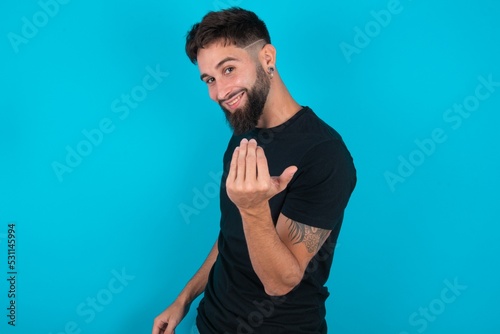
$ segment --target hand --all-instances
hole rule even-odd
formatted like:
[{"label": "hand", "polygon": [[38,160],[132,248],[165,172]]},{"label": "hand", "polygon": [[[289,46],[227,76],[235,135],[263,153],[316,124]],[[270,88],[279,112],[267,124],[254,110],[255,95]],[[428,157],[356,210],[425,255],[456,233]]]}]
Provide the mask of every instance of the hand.
[{"label": "hand", "polygon": [[175,302],[171,305],[155,318],[153,327],[152,334],[175,334],[175,329],[189,311],[189,304],[186,306],[179,302]]},{"label": "hand", "polygon": [[263,204],[267,204],[268,200],[285,189],[288,184],[297,170],[296,166],[287,167],[279,177],[272,177],[270,176],[266,157],[262,148],[257,146],[257,142],[253,139],[249,140],[243,139],[235,150],[233,154],[227,179],[226,184],[227,193],[232,202],[241,210],[246,210],[258,207]]}]

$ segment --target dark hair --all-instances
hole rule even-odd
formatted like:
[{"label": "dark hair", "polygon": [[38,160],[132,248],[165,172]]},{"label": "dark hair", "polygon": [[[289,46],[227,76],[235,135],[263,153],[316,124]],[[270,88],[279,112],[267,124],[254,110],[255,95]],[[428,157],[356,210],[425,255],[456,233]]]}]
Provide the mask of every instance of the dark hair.
[{"label": "dark hair", "polygon": [[236,7],[231,8],[215,12],[211,11],[204,16],[201,22],[194,24],[186,37],[186,53],[193,64],[197,64],[197,58],[198,50],[205,47],[214,42],[221,42],[225,45],[234,45],[238,47],[244,47],[253,42],[259,39],[264,39],[266,43],[271,43],[270,36],[265,23],[253,12]]}]

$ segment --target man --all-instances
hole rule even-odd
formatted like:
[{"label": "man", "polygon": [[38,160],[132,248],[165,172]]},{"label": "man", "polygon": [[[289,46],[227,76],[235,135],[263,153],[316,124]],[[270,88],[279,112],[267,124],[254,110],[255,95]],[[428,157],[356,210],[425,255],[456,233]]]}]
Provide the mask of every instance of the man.
[{"label": "man", "polygon": [[352,159],[339,134],[318,118],[312,110],[297,103],[287,90],[276,68],[276,53],[265,25],[254,13],[240,8],[233,8],[217,12],[209,12],[187,35],[186,52],[192,62],[198,65],[202,79],[208,87],[210,98],[220,105],[234,131],[223,159],[224,171],[220,195],[221,218],[218,238],[204,263],[173,303],[155,319],[152,334],[174,333],[175,328],[186,314],[192,301],[204,291],[204,296],[199,305],[196,323],[200,333],[327,333],[325,301],[329,294],[325,286],[332,262],[334,246],[342,223],[344,210],[356,183],[356,174]]}]

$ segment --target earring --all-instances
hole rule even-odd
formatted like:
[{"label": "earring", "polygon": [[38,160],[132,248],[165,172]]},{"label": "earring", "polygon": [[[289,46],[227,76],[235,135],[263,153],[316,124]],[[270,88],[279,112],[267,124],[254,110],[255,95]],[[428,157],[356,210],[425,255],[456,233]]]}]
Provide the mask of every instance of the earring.
[{"label": "earring", "polygon": [[268,72],[271,78],[273,78],[274,74],[274,69],[275,71],[274,67],[270,66],[269,68],[268,66]]}]

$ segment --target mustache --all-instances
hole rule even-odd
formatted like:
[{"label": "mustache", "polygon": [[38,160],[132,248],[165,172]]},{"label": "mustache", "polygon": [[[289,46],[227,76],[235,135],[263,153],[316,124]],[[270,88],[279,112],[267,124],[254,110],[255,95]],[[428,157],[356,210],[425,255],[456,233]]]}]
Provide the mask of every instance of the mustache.
[{"label": "mustache", "polygon": [[221,104],[227,101],[232,99],[234,97],[246,91],[246,89],[242,89],[240,90],[235,92],[231,94],[231,95],[224,99],[219,100],[218,103]]}]

